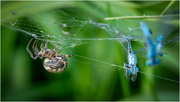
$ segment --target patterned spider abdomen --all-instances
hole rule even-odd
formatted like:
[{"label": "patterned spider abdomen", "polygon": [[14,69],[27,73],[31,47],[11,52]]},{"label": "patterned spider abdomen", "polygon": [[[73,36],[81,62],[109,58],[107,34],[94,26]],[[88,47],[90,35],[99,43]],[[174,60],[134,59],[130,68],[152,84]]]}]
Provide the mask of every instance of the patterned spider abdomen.
[{"label": "patterned spider abdomen", "polygon": [[50,72],[55,73],[59,73],[63,71],[67,68],[67,59],[65,57],[61,56],[58,56],[56,57],[51,60],[48,58],[45,59],[43,64],[45,69]]}]

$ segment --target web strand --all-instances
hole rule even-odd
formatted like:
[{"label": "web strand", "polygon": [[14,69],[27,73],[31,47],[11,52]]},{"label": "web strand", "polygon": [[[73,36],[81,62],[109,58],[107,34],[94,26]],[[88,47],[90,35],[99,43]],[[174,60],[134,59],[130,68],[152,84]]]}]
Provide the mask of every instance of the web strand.
[{"label": "web strand", "polygon": [[[86,59],[94,61],[108,65],[115,67],[126,69],[127,69],[127,68],[114,64],[102,61],[91,58],[82,56],[75,54],[73,55],[79,57]],[[151,74],[140,71],[137,71],[140,73],[152,76],[157,78],[162,79],[176,83],[180,83],[179,81],[174,80],[163,77]],[[84,63],[87,64],[91,64],[89,63]]]}]

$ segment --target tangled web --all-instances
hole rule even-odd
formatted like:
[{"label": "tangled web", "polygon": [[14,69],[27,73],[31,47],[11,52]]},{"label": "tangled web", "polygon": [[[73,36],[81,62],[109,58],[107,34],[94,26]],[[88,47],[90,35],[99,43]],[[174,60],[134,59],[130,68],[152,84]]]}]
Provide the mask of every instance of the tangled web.
[{"label": "tangled web", "polygon": [[[38,39],[42,41],[47,41],[48,38],[51,37],[49,42],[53,45],[56,46],[60,38],[61,38],[60,47],[60,49],[68,49],[70,50],[79,46],[90,46],[94,44],[97,42],[101,41],[101,44],[109,44],[106,46],[110,46],[112,45],[112,41],[118,41],[121,45],[127,52],[128,46],[127,42],[123,42],[122,40],[124,37],[128,37],[132,39],[130,40],[137,43],[136,47],[133,47],[133,50],[140,54],[145,53],[143,37],[142,31],[141,31],[139,23],[140,23],[140,20],[131,20],[127,21],[123,20],[115,20],[112,25],[108,23],[102,23],[96,22],[96,21],[89,18],[83,19],[85,18],[71,16],[63,10],[59,10],[51,13],[47,12],[42,13],[21,18],[16,18],[16,14],[12,14],[12,16],[6,18],[1,21],[2,26],[6,27],[12,30],[17,31],[26,36],[31,38]],[[158,24],[153,28],[157,28],[158,29],[153,29],[153,35],[154,39],[159,35],[163,35],[165,38],[165,44],[167,44],[167,51],[165,47],[165,52],[169,53],[175,46],[176,48],[178,44],[174,44],[174,42],[179,40],[179,38],[178,34],[171,35],[171,37],[168,36],[175,30],[179,30],[177,28],[170,26],[166,26],[160,27],[164,29],[159,29],[159,25],[163,25],[162,24]],[[123,66],[102,60],[98,60],[94,57],[81,55],[80,53],[71,51],[73,52],[76,57],[83,59],[81,60],[72,59],[77,62],[91,65],[93,64],[88,62],[94,61],[93,65],[97,66],[99,65],[98,63],[104,64],[104,66],[109,65],[107,66],[112,66],[118,69],[120,69],[124,68]],[[167,80],[178,83],[180,82],[168,78],[162,77],[155,75],[146,73],[140,70],[139,73],[141,73],[162,79]],[[94,33],[94,29],[95,29],[104,33],[104,35]],[[92,34],[90,35],[82,34],[84,33],[80,32],[85,30],[88,32],[92,32]],[[98,50],[92,53],[98,54],[102,52],[103,52],[103,48]],[[124,60],[127,60],[127,56],[124,55],[123,62],[128,62]],[[154,32],[158,32],[158,34],[155,34]],[[132,22],[134,23],[129,23]],[[85,61],[88,60],[90,61]]]}]

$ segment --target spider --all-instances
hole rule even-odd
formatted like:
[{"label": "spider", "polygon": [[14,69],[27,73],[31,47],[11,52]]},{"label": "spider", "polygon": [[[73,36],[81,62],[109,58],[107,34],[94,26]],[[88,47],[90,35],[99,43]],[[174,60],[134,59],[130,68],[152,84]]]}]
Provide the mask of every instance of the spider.
[{"label": "spider", "polygon": [[31,42],[34,39],[32,38],[29,42],[26,49],[29,54],[31,55],[31,57],[35,60],[39,57],[41,60],[43,57],[47,57],[46,58],[43,63],[44,68],[48,71],[51,72],[55,73],[59,73],[63,71],[67,68],[67,61],[66,57],[72,57],[73,55],[74,54],[70,55],[64,55],[58,54],[62,51],[59,49],[58,48],[58,47],[60,43],[61,38],[59,41],[56,47],[54,47],[56,48],[52,50],[47,48],[47,46],[49,39],[46,41],[45,46],[44,48],[44,40],[42,43],[40,47],[41,49],[40,51],[38,50],[37,45],[39,40],[36,39],[33,44],[32,48],[34,52],[35,56],[35,58],[32,53],[29,49],[29,46]]}]

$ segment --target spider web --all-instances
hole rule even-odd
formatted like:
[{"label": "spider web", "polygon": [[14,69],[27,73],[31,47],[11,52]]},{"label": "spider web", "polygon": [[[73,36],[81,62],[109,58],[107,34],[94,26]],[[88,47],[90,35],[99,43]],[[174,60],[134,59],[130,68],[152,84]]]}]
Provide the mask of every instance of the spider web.
[{"label": "spider web", "polygon": [[[8,28],[13,30],[18,31],[23,34],[27,34],[25,35],[33,38],[36,39],[38,39],[43,41],[47,41],[47,40],[50,36],[51,38],[49,42],[55,46],[61,37],[61,48],[63,48],[74,47],[82,44],[82,43],[76,36],[76,35],[86,22],[77,21],[73,18],[66,18],[62,20],[58,21],[57,19],[63,18],[65,17],[60,16],[56,18],[53,14],[56,15],[54,11],[53,13],[49,14],[43,13],[29,16],[18,19],[13,16],[17,16],[15,15],[13,15],[1,21],[2,26],[4,26]],[[47,17],[48,15],[53,15],[48,17]],[[40,19],[45,19],[41,21],[40,20]],[[62,10],[61,13],[63,13]],[[64,14],[63,16],[65,16]],[[67,32],[66,30],[67,28]]]},{"label": "spider web", "polygon": [[[16,18],[16,14],[12,14],[12,15],[6,18],[1,21],[2,26],[6,27],[12,30],[17,31],[23,35],[31,38],[38,39],[42,41],[47,41],[48,38],[51,37],[49,42],[55,47],[61,37],[60,48],[61,50],[67,49],[75,55],[75,58],[72,58],[73,61],[87,65],[98,67],[106,67],[106,71],[107,69],[112,67],[119,70],[125,68],[121,65],[125,62],[123,57],[123,63],[117,63],[119,62],[114,63],[114,59],[108,59],[109,56],[105,57],[101,59],[96,56],[97,55],[105,56],[100,54],[109,47],[116,47],[121,48],[121,45],[127,52],[127,42],[123,42],[122,40],[125,36],[131,38],[131,41],[135,41],[137,45],[132,49],[135,51],[139,50],[140,48],[144,47],[143,39],[143,35],[140,29],[140,25],[139,24],[141,20],[116,20],[110,24],[108,22],[100,23],[88,17],[85,19],[78,16],[73,16],[68,14],[67,11],[57,10],[51,13],[45,12],[33,15],[29,15],[25,17],[21,18]],[[162,33],[154,34],[154,39],[159,35],[163,35],[166,41],[164,42],[171,44],[167,48],[171,51],[174,46],[174,41],[178,41],[179,37],[176,33],[173,38],[168,38],[168,36],[172,31],[169,29],[157,29],[160,31],[152,31],[155,32],[163,31]],[[91,49],[94,44],[103,45],[103,46],[96,49],[90,57],[85,54],[80,53],[77,51],[72,51],[72,49],[81,48],[81,46],[86,46],[86,50]],[[162,79],[177,83],[180,82],[168,78],[146,73],[140,70],[139,73],[141,73]],[[92,35],[87,35],[80,32],[85,30],[92,32]],[[104,33],[103,35],[99,35],[94,33],[94,29]],[[114,53],[117,51],[111,51],[109,53]],[[117,43],[114,46],[113,43]],[[122,56],[126,58],[126,56]],[[99,68],[101,70],[103,69]]]}]

